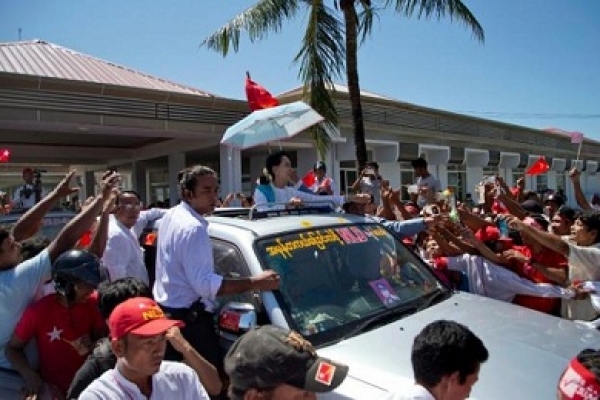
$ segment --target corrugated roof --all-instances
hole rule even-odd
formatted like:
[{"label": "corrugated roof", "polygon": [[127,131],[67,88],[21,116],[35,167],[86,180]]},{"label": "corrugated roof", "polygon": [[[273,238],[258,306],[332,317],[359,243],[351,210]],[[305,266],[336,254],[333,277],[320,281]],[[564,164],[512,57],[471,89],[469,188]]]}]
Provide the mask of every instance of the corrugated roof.
[{"label": "corrugated roof", "polygon": [[0,72],[46,77],[66,80],[88,82],[145,89],[210,97],[214,96],[213,94],[143,73],[120,65],[50,43],[40,40],[0,43]]}]

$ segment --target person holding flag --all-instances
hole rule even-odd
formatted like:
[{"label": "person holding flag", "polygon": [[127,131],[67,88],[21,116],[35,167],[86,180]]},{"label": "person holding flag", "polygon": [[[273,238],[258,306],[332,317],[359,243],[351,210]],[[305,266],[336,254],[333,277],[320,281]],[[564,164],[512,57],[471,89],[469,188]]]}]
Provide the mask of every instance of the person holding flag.
[{"label": "person holding flag", "polygon": [[318,161],[314,166],[312,170],[310,171],[298,182],[297,187],[299,190],[320,195],[339,195],[339,191],[333,179],[326,174],[326,166],[324,162]]}]

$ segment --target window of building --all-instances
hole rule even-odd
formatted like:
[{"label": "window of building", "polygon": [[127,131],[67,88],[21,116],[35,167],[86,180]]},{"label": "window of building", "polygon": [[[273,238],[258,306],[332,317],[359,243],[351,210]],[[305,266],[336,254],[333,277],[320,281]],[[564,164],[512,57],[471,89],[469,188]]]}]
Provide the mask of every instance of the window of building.
[{"label": "window of building", "polygon": [[536,182],[537,192],[541,192],[539,193],[546,192],[548,189],[548,178],[547,174],[536,175]]},{"label": "window of building", "polygon": [[464,165],[460,164],[451,164],[447,166],[448,180],[448,187],[452,188],[456,196],[457,200],[461,201],[464,199],[467,192],[472,193],[472,190],[467,190],[466,185],[466,170]]}]

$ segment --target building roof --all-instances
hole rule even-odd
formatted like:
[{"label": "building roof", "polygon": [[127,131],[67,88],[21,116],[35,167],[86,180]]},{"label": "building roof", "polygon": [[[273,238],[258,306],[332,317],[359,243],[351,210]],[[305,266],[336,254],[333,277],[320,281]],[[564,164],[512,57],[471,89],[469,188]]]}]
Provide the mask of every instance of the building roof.
[{"label": "building roof", "polygon": [[17,74],[44,77],[70,81],[91,82],[101,84],[120,86],[207,97],[214,97],[213,94],[157,77],[126,67],[50,43],[40,40],[11,42],[0,43],[0,73]]},{"label": "building roof", "polygon": [[[397,102],[401,102],[399,100],[389,97],[370,92],[361,89],[361,97],[373,98]],[[285,97],[298,95],[302,95],[304,90],[304,86],[300,86],[279,94],[275,97]],[[348,93],[348,86],[340,84],[333,84],[333,89],[337,92],[344,93]]]}]

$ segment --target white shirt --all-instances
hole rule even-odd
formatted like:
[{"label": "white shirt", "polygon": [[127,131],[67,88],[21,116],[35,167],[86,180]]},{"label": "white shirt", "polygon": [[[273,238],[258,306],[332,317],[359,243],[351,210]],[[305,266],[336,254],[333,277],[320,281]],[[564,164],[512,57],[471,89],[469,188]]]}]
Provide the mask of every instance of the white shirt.
[{"label": "white shirt", "polygon": [[217,293],[222,283],[223,277],[214,272],[214,264],[212,244],[207,231],[208,227],[208,222],[184,201],[168,210],[161,220],[157,246],[156,267],[156,278],[153,290],[153,294],[156,301],[163,306],[174,308],[187,308],[200,297],[208,312],[212,312],[215,307]]},{"label": "white shirt", "polygon": [[139,236],[148,222],[160,218],[165,214],[167,210],[161,209],[153,209],[140,212],[137,222],[133,227],[128,228],[124,225],[113,215],[109,216],[108,236],[105,250],[102,257],[102,263],[107,267],[112,281],[126,277],[134,277],[149,285],[149,279],[147,270],[144,261],[144,257],[143,250],[139,243]]},{"label": "white shirt", "polygon": [[[571,242],[567,242],[569,245],[569,254],[568,258],[569,272],[569,279],[571,282],[576,281],[600,281],[600,243],[585,247],[577,245]],[[562,307],[561,314],[564,318],[584,320],[590,320],[598,317],[598,313],[593,307],[590,299],[584,299],[580,300],[570,300],[562,302]]]},{"label": "white shirt", "polygon": [[280,203],[275,205],[267,205],[268,201],[266,197],[259,188],[255,189],[253,197],[255,203],[260,211],[271,210],[277,210],[284,209],[286,204],[294,197],[301,199],[304,203],[319,202],[323,204],[327,202],[333,203],[334,206],[342,206],[344,203],[344,196],[334,195],[318,195],[300,191],[293,187],[287,186],[283,188],[279,188],[271,185],[274,193],[274,203]]},{"label": "white shirt", "polygon": [[148,285],[149,281],[148,273],[144,261],[144,255],[138,239],[134,234],[131,229],[122,224],[114,215],[109,215],[108,236],[105,250],[102,257],[102,263],[108,270],[111,280],[114,280],[126,277],[132,277],[138,279]]},{"label": "white shirt", "polygon": [[[432,190],[434,194],[441,191],[441,182],[432,175],[428,175],[426,178],[418,177],[416,181],[416,185],[420,188],[424,187],[430,190]],[[417,203],[421,208],[428,203],[426,197],[420,194],[417,199]]]},{"label": "white shirt", "polygon": [[373,195],[375,204],[380,205],[381,203],[381,195],[380,190],[381,179],[373,178],[369,176],[365,176],[361,178],[360,185],[360,189],[361,193],[367,193]]},{"label": "white shirt", "polygon": [[404,391],[396,392],[388,395],[383,399],[390,400],[436,400],[435,398],[427,389],[420,385],[414,384],[411,388]]},{"label": "white shirt", "polygon": [[501,266],[497,265],[482,257],[466,254],[455,257],[447,257],[448,269],[453,270],[460,271],[467,274],[469,282],[469,286],[470,292],[506,302],[511,302],[517,294],[533,296],[555,298],[573,298],[574,292],[561,287],[543,283],[537,284],[519,276],[513,272]]},{"label": "white shirt", "polygon": [[[195,371],[183,363],[177,362],[163,361],[158,372],[152,376],[152,392],[149,399],[154,399],[158,400],[167,399],[190,399],[209,400],[210,398],[201,384]],[[148,398],[140,392],[138,386],[126,379],[115,366],[115,368],[104,373],[87,387],[81,394],[79,399],[84,400],[114,400],[118,399],[135,400],[145,400]]]},{"label": "white shirt", "polygon": [[[15,203],[16,207],[21,208],[29,208],[33,207],[36,203],[35,194],[35,186],[32,184],[25,184],[19,187],[15,192],[13,196],[13,200]],[[30,191],[29,197],[27,197],[21,193],[25,191]],[[45,191],[42,188],[40,199],[46,195]]]}]

